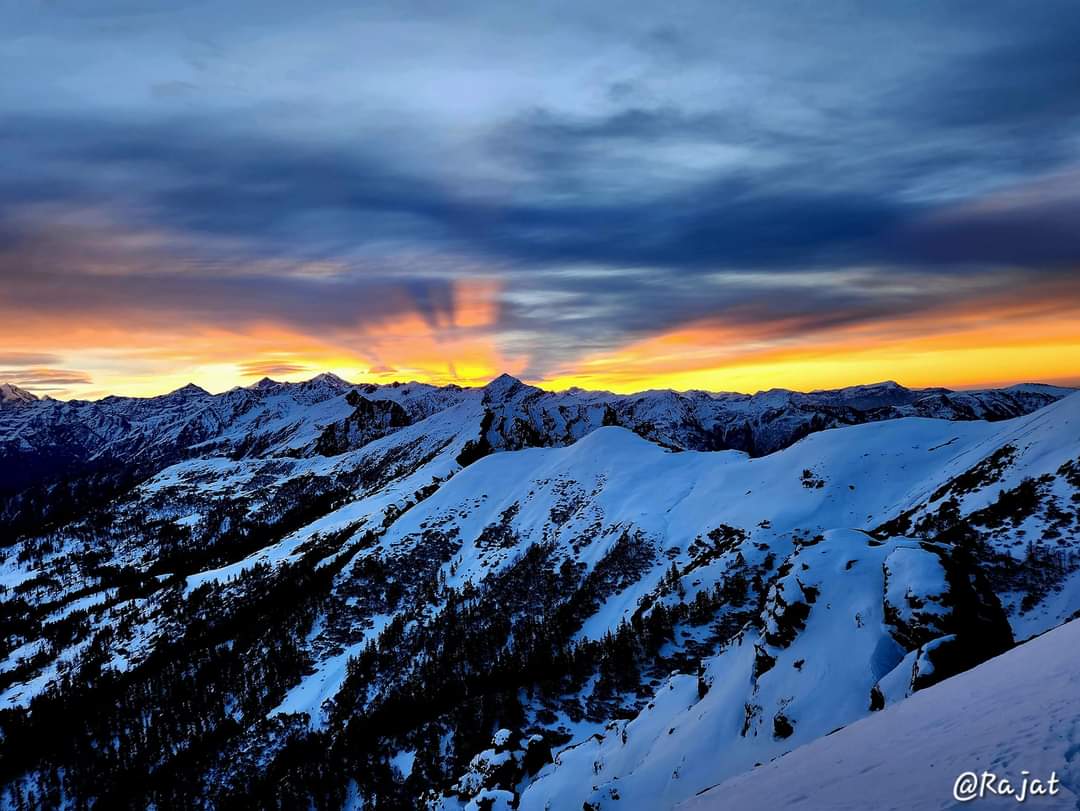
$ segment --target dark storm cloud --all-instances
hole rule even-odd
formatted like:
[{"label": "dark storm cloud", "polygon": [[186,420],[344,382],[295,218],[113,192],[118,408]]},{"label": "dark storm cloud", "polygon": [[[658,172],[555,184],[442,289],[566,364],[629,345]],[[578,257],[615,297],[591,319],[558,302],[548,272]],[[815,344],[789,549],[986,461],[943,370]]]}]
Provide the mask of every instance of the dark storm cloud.
[{"label": "dark storm cloud", "polygon": [[656,199],[620,205],[513,208],[503,212],[499,229],[491,238],[491,247],[523,261],[562,262],[591,262],[618,265],[651,265],[675,268],[789,268],[799,264],[810,266],[828,261],[859,261],[867,258],[868,248],[859,244],[876,238],[904,219],[906,206],[870,195],[794,190],[775,192],[748,188],[745,182],[722,180]]},{"label": "dark storm cloud", "polygon": [[[706,318],[765,323],[794,332],[930,309],[972,287],[995,292],[1017,280],[1066,279],[1080,261],[1080,194],[1045,182],[1080,163],[1080,8],[1066,2],[889,6],[788,4],[779,9],[710,3],[513,9],[491,2],[452,7],[326,6],[309,16],[284,3],[189,4],[150,13],[138,4],[54,4],[52,17],[14,9],[3,49],[22,81],[0,88],[0,207],[0,304],[46,310],[155,312],[225,323],[271,318],[311,330],[383,320],[417,310],[435,327],[454,322],[454,283],[475,274],[496,275],[505,294],[499,327],[522,334],[549,359]],[[51,225],[56,210],[93,210],[123,223],[106,239]],[[859,267],[861,283],[834,274]],[[324,274],[305,266],[314,261],[334,265]],[[1007,188],[1029,191],[997,200]],[[150,247],[138,235],[159,234]]]},{"label": "dark storm cloud", "polygon": [[[346,257],[382,252],[386,245],[458,250],[519,267],[586,262],[616,266],[651,265],[675,275],[686,269],[724,267],[765,268],[864,259],[871,241],[905,219],[909,207],[869,193],[759,187],[751,177],[735,177],[699,182],[657,196],[627,201],[591,201],[586,197],[557,205],[472,198],[362,156],[313,152],[255,139],[206,139],[174,124],[171,140],[158,130],[115,133],[110,128],[86,133],[71,122],[21,122],[26,142],[47,145],[52,133],[71,133],[52,146],[67,161],[77,161],[83,188],[71,181],[43,184],[34,199],[48,199],[48,189],[61,189],[58,200],[91,204],[104,192],[151,228],[156,222],[188,233],[244,240],[246,250],[256,255],[287,255],[299,259]],[[405,291],[433,323],[449,315],[448,284],[410,281]],[[27,196],[22,186],[0,189],[11,204]],[[295,279],[279,282],[287,297],[297,292]],[[186,298],[182,289],[166,290],[160,281],[163,293]],[[259,290],[254,298],[263,304],[270,291]],[[226,285],[214,272],[214,287]],[[181,288],[194,280],[173,280]]]},{"label": "dark storm cloud", "polygon": [[[1012,130],[1028,127],[1048,128],[1053,133],[1074,122],[1080,111],[1080,61],[1077,57],[1077,36],[1080,31],[1075,7],[1048,4],[1027,6],[1027,19],[1017,22],[1015,28],[998,30],[987,47],[952,57],[926,71],[925,80],[936,84],[932,92],[911,94],[900,100],[898,112],[933,126],[953,128],[980,128],[1002,127]],[[937,84],[947,77],[950,81]]]},{"label": "dark storm cloud", "polygon": [[223,257],[202,250],[197,243],[163,238],[153,232],[130,231],[97,221],[50,223],[32,231],[20,220],[5,227],[0,220],[0,252],[0,276],[5,282],[0,292],[0,307],[4,312],[100,319],[116,318],[121,323],[146,325],[244,327],[267,320],[309,330],[361,328],[390,321],[404,314],[420,313],[434,326],[453,319],[453,278],[412,275],[402,281],[393,269],[371,262],[361,267],[297,261],[277,262],[250,255]]},{"label": "dark storm cloud", "polygon": [[[110,122],[86,122],[66,117],[13,119],[6,125],[5,141],[26,154],[28,171],[17,168],[0,181],[0,192],[9,206],[24,201],[75,201],[87,205],[101,202],[104,197],[153,223],[197,233],[245,238],[272,249],[292,248],[296,255],[338,255],[344,247],[396,236],[427,243],[438,235],[432,230],[451,218],[445,193],[373,156],[343,154],[333,149],[306,148],[259,137],[206,132],[212,121],[174,121],[164,125],[120,126]],[[326,218],[332,227],[323,230],[313,221],[302,234],[292,230],[298,221],[314,215]],[[394,216],[405,216],[413,226],[395,226]]]},{"label": "dark storm cloud", "polygon": [[[559,202],[478,199],[362,155],[304,149],[256,138],[198,136],[195,125],[117,131],[110,127],[85,128],[72,121],[14,121],[9,129],[64,164],[78,165],[74,178],[51,177],[32,194],[18,178],[0,186],[8,205],[36,201],[93,203],[106,194],[148,225],[159,224],[190,233],[242,239],[248,252],[310,259],[361,255],[386,245],[458,250],[521,266],[580,262],[687,269],[804,267],[902,259],[910,252],[897,245],[896,234],[904,228],[923,229],[917,224],[942,206],[897,199],[874,189],[829,189],[827,184],[792,183],[791,174],[735,171],[721,177],[695,180],[655,195],[622,201],[592,200],[586,196]],[[1076,200],[1035,201],[1036,213],[1017,212],[1011,229],[1016,238],[1004,263],[1039,261],[1045,254],[1045,223],[1068,219]],[[964,260],[962,245],[971,243],[970,261],[987,261],[985,246],[979,245],[980,217],[935,225],[932,242],[942,245],[956,229],[952,261]],[[425,303],[433,320],[441,316],[432,288],[415,288],[415,300]],[[999,222],[987,217],[986,229],[1001,234]],[[1055,241],[1068,255],[1070,241]]]},{"label": "dark storm cloud", "polygon": [[902,230],[892,236],[892,245],[897,256],[915,262],[939,267],[945,273],[950,264],[965,267],[992,265],[1037,268],[1045,275],[1056,274],[1071,277],[1077,274],[1080,261],[1080,189],[1066,196],[1049,199],[1005,200],[994,206],[964,208],[905,224]]},{"label": "dark storm cloud", "polygon": [[215,274],[212,268],[161,276],[104,276],[45,273],[19,277],[0,264],[0,271],[9,281],[9,289],[0,299],[6,309],[26,308],[38,314],[104,319],[113,317],[128,321],[131,325],[247,327],[264,322],[285,324],[317,334],[323,331],[375,327],[405,314],[429,312],[431,296],[451,299],[450,292],[437,292],[449,284],[441,279],[411,283],[406,290],[425,294],[423,298],[408,295],[392,280],[372,278],[316,283],[300,279],[261,275],[237,277]]}]

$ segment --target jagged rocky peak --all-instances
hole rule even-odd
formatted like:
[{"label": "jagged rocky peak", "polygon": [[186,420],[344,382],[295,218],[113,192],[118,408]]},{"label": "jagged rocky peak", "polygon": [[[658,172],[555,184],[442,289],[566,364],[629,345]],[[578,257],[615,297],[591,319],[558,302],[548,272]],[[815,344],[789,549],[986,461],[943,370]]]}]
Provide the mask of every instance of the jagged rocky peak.
[{"label": "jagged rocky peak", "polygon": [[325,372],[315,376],[304,382],[293,384],[285,383],[282,387],[292,392],[294,399],[298,398],[302,401],[311,403],[318,402],[341,395],[354,390],[354,385],[331,372]]},{"label": "jagged rocky peak", "polygon": [[342,389],[350,388],[354,385],[339,376],[331,372],[323,372],[306,381],[306,384],[323,384]]},{"label": "jagged rocky peak", "polygon": [[355,390],[350,390],[345,397],[346,402],[355,410],[342,421],[331,423],[324,428],[315,445],[315,452],[325,456],[332,456],[362,447],[369,442],[413,423],[407,411],[397,402],[387,399],[368,399]]},{"label": "jagged rocky peak", "polygon": [[522,390],[534,388],[525,384],[520,380],[507,373],[502,373],[484,387],[486,401],[491,402],[505,400],[517,394]]},{"label": "jagged rocky peak", "polygon": [[39,399],[37,396],[11,383],[0,383],[0,403],[5,404],[19,404],[35,402]]},{"label": "jagged rocky peak", "polygon": [[[871,409],[876,407],[906,405],[916,399],[917,394],[911,390],[892,380],[846,387],[838,389],[813,392],[847,406],[862,409]],[[936,393],[947,391],[934,389],[929,391]]]},{"label": "jagged rocky peak", "polygon": [[283,384],[268,377],[264,377],[257,382],[247,387],[249,389],[259,391],[267,391],[281,387]]},{"label": "jagged rocky peak", "polygon": [[167,394],[166,397],[185,397],[208,396],[209,392],[194,383],[189,383]]},{"label": "jagged rocky peak", "polygon": [[299,382],[288,382],[275,380],[269,377],[264,377],[257,382],[246,387],[250,391],[269,394],[280,392],[289,392],[307,402],[317,402],[328,397],[334,396],[353,389],[355,385],[330,372],[323,372],[305,381]]}]

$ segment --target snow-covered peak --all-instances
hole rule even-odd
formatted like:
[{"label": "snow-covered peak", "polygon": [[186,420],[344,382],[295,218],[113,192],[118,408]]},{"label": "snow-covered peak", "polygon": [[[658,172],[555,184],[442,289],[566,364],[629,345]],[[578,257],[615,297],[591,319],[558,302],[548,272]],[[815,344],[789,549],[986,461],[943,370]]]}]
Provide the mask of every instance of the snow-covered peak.
[{"label": "snow-covered peak", "polygon": [[505,400],[515,395],[523,389],[531,388],[518,379],[507,373],[503,373],[489,383],[484,388],[486,400],[494,402]]},{"label": "snow-covered peak", "polygon": [[806,394],[792,393],[794,397],[802,399],[813,398],[824,403],[863,410],[907,406],[923,395],[949,393],[948,390],[938,388],[914,390],[906,387],[894,381],[888,380],[875,383],[858,385],[828,390],[817,390]]},{"label": "snow-covered peak", "polygon": [[0,403],[28,403],[37,401],[38,399],[35,395],[10,383],[0,383]]},{"label": "snow-covered peak", "polygon": [[903,386],[894,380],[886,380],[873,383],[855,385],[832,390],[821,390],[824,391],[831,391],[839,393],[860,393],[880,391],[889,391],[908,390]]},{"label": "snow-covered peak", "polygon": [[205,396],[209,396],[209,392],[194,383],[188,383],[165,396],[172,397],[182,397]]},{"label": "snow-covered peak", "polygon": [[246,387],[250,390],[261,391],[266,391],[281,387],[283,384],[268,377],[264,377],[258,381]]},{"label": "snow-covered peak", "polygon": [[1058,397],[1065,397],[1079,390],[1074,387],[1060,386],[1038,383],[1020,383],[1001,390],[1003,391],[1015,394],[1037,394],[1048,395]]},{"label": "snow-covered peak", "polygon": [[352,387],[353,385],[339,376],[331,372],[323,372],[306,381],[307,384],[324,384],[343,389]]}]

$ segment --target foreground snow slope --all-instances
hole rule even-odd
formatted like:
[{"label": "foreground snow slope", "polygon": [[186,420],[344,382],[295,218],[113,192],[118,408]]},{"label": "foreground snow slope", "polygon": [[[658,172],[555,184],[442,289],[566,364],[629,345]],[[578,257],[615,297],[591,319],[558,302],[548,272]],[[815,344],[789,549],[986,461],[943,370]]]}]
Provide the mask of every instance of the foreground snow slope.
[{"label": "foreground snow slope", "polygon": [[971,802],[974,808],[1080,809],[1080,671],[1076,652],[1080,649],[1080,620],[1074,620],[975,668],[929,688],[892,707],[809,744],[752,771],[736,776],[678,807],[683,811],[719,811],[723,809],[784,809],[791,811],[890,809],[913,811],[954,808],[953,783],[962,772],[989,770],[1018,784],[1023,770],[1044,781],[1055,771],[1062,785],[1057,797],[1032,796],[1021,807],[1013,797],[989,797]]},{"label": "foreground snow slope", "polygon": [[[301,806],[316,767],[326,807],[340,807],[341,790],[380,807],[474,808],[498,796],[524,809],[670,809],[698,792],[812,741],[1067,620],[1080,606],[1080,395],[1072,394],[1026,416],[996,421],[862,413],[861,424],[828,430],[818,417],[910,395],[880,386],[823,395],[765,393],[753,398],[655,393],[617,401],[582,391],[553,396],[504,377],[477,391],[404,386],[355,389],[333,379],[295,386],[268,384],[228,395],[249,408],[169,464],[87,511],[15,539],[0,561],[0,614],[13,618],[0,652],[0,756],[6,730],[26,763],[10,776],[50,793],[62,771],[74,796],[97,797],[99,775],[160,769],[158,807],[227,804],[265,778],[277,797],[284,774]],[[712,450],[720,413],[750,407],[754,425],[802,439],[770,455]],[[42,719],[84,714],[74,732],[83,760],[61,759]],[[190,389],[169,397],[178,417],[185,403],[224,402]],[[174,753],[205,745],[207,763],[177,764]],[[140,740],[144,749],[111,748],[126,736]],[[161,404],[123,403],[149,415]],[[165,771],[187,769],[171,783]]]},{"label": "foreground snow slope", "polygon": [[[641,441],[608,428],[565,451],[536,451],[535,479],[557,479],[547,454],[573,454],[578,474],[606,463],[591,501],[619,526],[633,524],[659,540],[685,570],[689,594],[724,577],[734,563],[727,555],[699,568],[681,555],[705,526],[724,522],[749,532],[737,553],[752,564],[759,559],[758,543],[792,572],[781,600],[769,596],[762,616],[763,634],[742,635],[714,657],[703,660],[702,671],[711,688],[703,698],[693,675],[674,676],[657,690],[656,698],[629,722],[614,722],[596,736],[575,738],[523,793],[523,809],[638,807],[668,808],[712,783],[778,755],[869,713],[875,702],[890,705],[910,694],[931,675],[933,650],[965,622],[946,623],[916,638],[903,629],[906,595],[924,621],[937,604],[955,605],[960,596],[949,589],[931,549],[940,548],[943,562],[955,567],[966,554],[952,544],[926,545],[937,534],[919,529],[918,540],[888,531],[865,535],[897,514],[922,513],[959,491],[961,524],[980,545],[970,547],[1003,598],[1017,639],[1054,627],[1080,606],[1080,595],[1069,580],[1020,593],[1029,575],[1050,578],[1050,571],[1026,550],[1047,547],[1075,566],[1077,488],[1070,464],[1080,456],[1080,397],[1070,397],[1033,415],[998,425],[909,419],[820,432],[777,454],[753,460],[737,453],[664,455],[624,451],[623,444]],[[643,578],[585,624],[595,635],[638,607],[651,580]],[[451,484],[489,492],[497,480],[517,478],[505,468],[516,460],[508,455],[477,466]],[[796,599],[808,603],[808,614],[789,642],[770,643],[770,625]],[[1007,502],[1024,482],[1033,483],[1030,510],[1011,507],[1005,522],[984,521],[981,512]],[[985,460],[1006,456],[1000,466],[988,466]],[[976,640],[985,632],[966,627]],[[539,480],[528,491],[544,491]],[[770,663],[762,674],[759,659]]]},{"label": "foreground snow slope", "polygon": [[[883,572],[905,567],[903,588],[919,595],[923,610],[933,610],[934,596],[947,603],[949,590],[938,557],[914,540],[894,539],[883,543],[851,530],[828,531],[820,542],[795,550],[780,568],[784,573],[766,600],[761,633],[741,633],[728,648],[704,663],[700,679],[690,674],[671,676],[634,720],[612,722],[601,736],[592,737],[564,750],[523,794],[521,808],[530,811],[563,808],[669,808],[724,775],[751,768],[869,713],[874,686],[898,680],[907,686],[922,651],[907,652],[896,640],[885,609],[894,603],[885,593]],[[807,608],[805,619],[795,620],[799,605]],[[928,634],[936,638],[947,627]]]}]

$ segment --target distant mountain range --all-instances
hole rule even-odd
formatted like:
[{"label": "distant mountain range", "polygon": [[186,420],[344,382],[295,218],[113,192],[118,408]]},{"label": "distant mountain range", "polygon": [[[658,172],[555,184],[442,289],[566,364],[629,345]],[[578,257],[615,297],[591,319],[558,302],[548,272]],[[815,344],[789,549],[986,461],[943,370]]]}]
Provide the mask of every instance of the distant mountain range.
[{"label": "distant mountain range", "polygon": [[10,807],[141,807],[528,809],[666,809],[870,714],[884,719],[913,695],[1014,647],[1080,612],[1080,393],[1038,384],[986,391],[912,390],[890,383],[808,393],[775,390],[756,394],[547,392],[505,375],[478,389],[420,384],[356,385],[322,374],[306,383],[261,382],[214,396],[192,385],[160,397],[63,402],[39,399],[7,384],[0,391],[0,544],[0,799]]},{"label": "distant mountain range", "polygon": [[[0,498],[9,498],[38,483],[74,479],[85,473],[99,479],[118,474],[123,480],[149,475],[183,458],[213,454],[241,457],[340,453],[453,406],[483,408],[477,446],[487,451],[570,444],[601,425],[619,425],[668,448],[692,450],[742,450],[756,456],[776,451],[817,430],[905,416],[999,420],[1027,414],[1065,395],[1070,389],[1040,385],[957,392],[944,389],[910,390],[892,382],[807,393],[776,389],[752,395],[728,393],[652,391],[631,395],[581,391],[548,392],[504,375],[483,388],[437,387],[425,384],[353,385],[329,373],[302,383],[280,383],[267,379],[214,396],[191,384],[168,394],[151,398],[109,397],[95,401],[41,399],[11,384],[0,385]],[[15,518],[10,508],[0,514]]]}]

